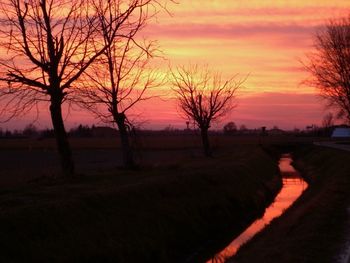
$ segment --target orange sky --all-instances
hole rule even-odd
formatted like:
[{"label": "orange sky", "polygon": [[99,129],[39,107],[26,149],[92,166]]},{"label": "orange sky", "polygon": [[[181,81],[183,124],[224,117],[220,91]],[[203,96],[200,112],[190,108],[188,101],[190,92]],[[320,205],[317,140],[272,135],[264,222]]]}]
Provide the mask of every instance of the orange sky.
[{"label": "orange sky", "polygon": [[[157,20],[152,22],[142,33],[149,39],[156,39],[164,53],[166,60],[162,60],[158,66],[163,70],[167,70],[169,64],[174,65],[193,63],[206,64],[228,76],[238,73],[243,77],[249,73],[249,77],[237,98],[238,106],[222,123],[216,124],[216,128],[222,127],[223,123],[229,120],[235,121],[239,125],[244,124],[251,128],[263,126],[271,127],[275,125],[285,129],[302,128],[309,124],[319,124],[326,112],[317,97],[314,89],[299,84],[307,75],[303,71],[299,59],[304,59],[304,54],[312,49],[312,38],[316,29],[324,24],[327,19],[344,16],[350,13],[350,1],[342,0],[296,0],[292,1],[264,0],[239,0],[235,1],[213,0],[179,0],[177,4],[169,4],[168,8],[172,15],[170,16],[164,12],[159,14]],[[185,121],[180,119],[175,106],[174,100],[165,101],[154,100],[141,105],[136,109],[142,112],[142,119],[146,121],[143,127],[152,128],[163,128],[170,124],[179,128],[184,127]],[[73,126],[81,122],[88,124],[95,122],[88,113],[73,111],[66,121],[69,127]],[[8,127],[21,127],[30,121],[32,117],[28,116],[15,122],[7,124]],[[38,127],[50,127],[50,123],[43,113],[44,118],[39,122]]]}]

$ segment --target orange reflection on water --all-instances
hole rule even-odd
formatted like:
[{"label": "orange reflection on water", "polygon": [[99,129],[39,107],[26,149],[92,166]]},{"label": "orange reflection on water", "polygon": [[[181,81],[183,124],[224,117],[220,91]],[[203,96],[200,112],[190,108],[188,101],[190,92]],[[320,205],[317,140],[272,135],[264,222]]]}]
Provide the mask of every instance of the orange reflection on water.
[{"label": "orange reflection on water", "polygon": [[307,183],[302,179],[298,173],[291,164],[292,160],[290,155],[287,154],[282,156],[279,162],[279,168],[283,178],[283,186],[281,190],[277,196],[272,204],[266,209],[264,214],[262,218],[258,219],[251,225],[239,236],[235,239],[223,250],[217,254],[211,259],[206,262],[208,263],[220,263],[225,262],[226,259],[235,255],[240,246],[250,240],[254,235],[260,231],[267,225],[275,218],[280,216],[302,193],[307,187]]}]

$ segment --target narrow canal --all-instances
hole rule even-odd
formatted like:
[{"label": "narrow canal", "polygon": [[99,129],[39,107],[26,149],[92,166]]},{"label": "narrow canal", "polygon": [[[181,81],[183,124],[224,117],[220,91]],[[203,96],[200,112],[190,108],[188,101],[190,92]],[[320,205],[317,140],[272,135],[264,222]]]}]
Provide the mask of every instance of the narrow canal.
[{"label": "narrow canal", "polygon": [[285,210],[295,202],[300,196],[307,187],[307,183],[304,181],[300,175],[294,168],[291,164],[292,163],[292,159],[290,154],[285,154],[281,156],[279,163],[279,167],[283,180],[283,185],[281,190],[275,198],[274,202],[266,209],[264,214],[262,218],[258,219],[249,226],[244,232],[231,242],[228,246],[208,260],[207,263],[220,263],[225,262],[226,259],[235,255],[240,246],[250,240],[255,234],[259,232],[275,218],[276,218],[283,214]]}]

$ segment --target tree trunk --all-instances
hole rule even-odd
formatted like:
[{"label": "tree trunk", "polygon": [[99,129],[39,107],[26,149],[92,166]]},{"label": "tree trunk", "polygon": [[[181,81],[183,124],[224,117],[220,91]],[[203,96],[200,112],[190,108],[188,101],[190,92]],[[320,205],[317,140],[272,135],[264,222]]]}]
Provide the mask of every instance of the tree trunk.
[{"label": "tree trunk", "polygon": [[201,128],[201,134],[203,147],[204,151],[204,155],[207,157],[210,157],[211,155],[211,151],[209,142],[208,133],[208,129],[206,128]]},{"label": "tree trunk", "polygon": [[129,135],[128,135],[126,123],[125,124],[126,117],[124,113],[118,113],[115,119],[119,130],[121,143],[122,155],[123,160],[123,164],[125,168],[133,168],[136,166],[135,165],[132,148],[131,148],[129,139]]},{"label": "tree trunk", "polygon": [[50,108],[51,118],[54,130],[58,152],[60,156],[61,165],[62,171],[64,176],[69,177],[74,176],[74,162],[73,162],[71,150],[64,124],[62,116],[62,108],[61,110],[62,99],[58,98],[51,97],[51,103]]}]

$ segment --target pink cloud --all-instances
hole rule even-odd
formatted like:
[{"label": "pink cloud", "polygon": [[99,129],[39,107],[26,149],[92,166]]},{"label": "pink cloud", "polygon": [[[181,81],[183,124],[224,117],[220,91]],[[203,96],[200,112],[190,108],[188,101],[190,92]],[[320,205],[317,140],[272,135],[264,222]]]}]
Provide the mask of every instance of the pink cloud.
[{"label": "pink cloud", "polygon": [[144,34],[150,37],[161,38],[175,38],[179,39],[194,38],[213,38],[236,39],[259,36],[268,37],[272,35],[277,35],[282,37],[288,35],[297,35],[301,36],[306,35],[308,36],[314,32],[319,27],[315,26],[311,26],[292,24],[287,24],[283,25],[274,23],[256,24],[250,24],[246,25],[242,24],[219,24],[205,23],[201,24],[191,23],[182,23],[184,24],[153,25],[145,30]]}]

